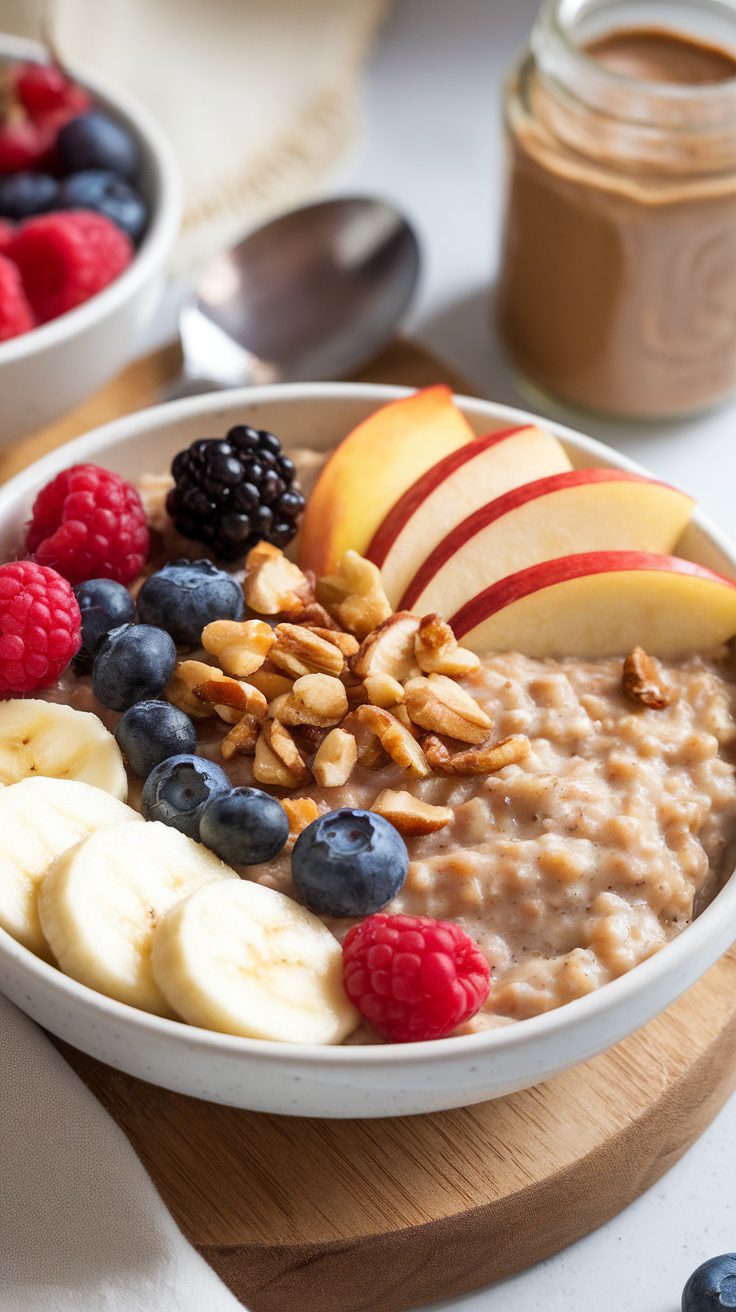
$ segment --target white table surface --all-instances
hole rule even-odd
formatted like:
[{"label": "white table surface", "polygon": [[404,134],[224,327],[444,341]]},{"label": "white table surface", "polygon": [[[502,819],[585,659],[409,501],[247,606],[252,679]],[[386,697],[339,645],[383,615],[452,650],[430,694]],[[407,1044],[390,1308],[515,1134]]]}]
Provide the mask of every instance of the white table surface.
[{"label": "white table surface", "polygon": [[[489,323],[489,291],[495,275],[503,177],[503,151],[499,110],[501,78],[529,31],[538,5],[532,0],[398,0],[367,74],[360,131],[353,150],[332,178],[328,190],[378,192],[398,203],[414,222],[421,237],[425,263],[421,289],[408,325],[413,335],[449,361],[490,399],[545,410],[518,391],[504,364]],[[509,1280],[433,1307],[458,1312],[579,1312],[677,1312],[683,1283],[692,1269],[710,1255],[736,1249],[736,1100],[731,1101],[697,1145],[652,1189],[618,1218],[557,1256]],[[736,464],[736,405],[687,423],[659,427],[607,424],[558,408],[554,416],[605,440],[666,479],[689,490],[724,529],[732,531]],[[170,318],[171,304],[158,319],[159,336]]]},{"label": "white table surface", "polygon": [[[530,0],[399,0],[371,67],[365,92],[361,133],[353,153],[333,180],[332,189],[378,191],[398,203],[416,224],[426,256],[423,283],[410,324],[413,334],[448,360],[485,395],[498,401],[529,406],[508,375],[488,322],[489,287],[495,275],[503,173],[499,105],[502,76],[528,33],[538,5]],[[506,1282],[435,1306],[465,1312],[579,1312],[676,1312],[686,1275],[707,1256],[736,1249],[736,1100],[732,1100],[700,1142],[644,1197],[608,1225],[549,1260]],[[558,410],[555,416],[608,442],[668,480],[686,487],[725,530],[733,530],[736,481],[736,406],[691,422],[659,428],[602,423]]]}]

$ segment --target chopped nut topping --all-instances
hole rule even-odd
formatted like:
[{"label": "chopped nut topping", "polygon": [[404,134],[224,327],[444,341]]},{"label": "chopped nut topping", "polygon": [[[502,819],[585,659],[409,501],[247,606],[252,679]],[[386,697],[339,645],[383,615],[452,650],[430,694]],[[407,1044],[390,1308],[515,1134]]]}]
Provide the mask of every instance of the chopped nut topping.
[{"label": "chopped nut topping", "polygon": [[370,705],[364,705],[357,708],[350,714],[354,721],[375,735],[392,760],[415,777],[424,778],[431,772],[422,748],[409,731],[394,714],[384,709]]},{"label": "chopped nut topping", "polygon": [[286,798],[281,801],[287,814],[290,826],[289,839],[287,843],[287,851],[291,848],[299,835],[310,823],[319,818],[319,809],[315,801],[310,798],[300,797],[302,798]]},{"label": "chopped nut topping", "polygon": [[480,659],[477,654],[459,646],[451,627],[436,612],[421,618],[415,641],[415,658],[417,664],[423,672],[429,674],[436,673],[455,678],[460,678],[479,669]]},{"label": "chopped nut topping", "polygon": [[202,703],[213,704],[219,716],[227,722],[235,724],[243,714],[250,714],[260,721],[265,717],[268,706],[265,696],[253,686],[237,680],[225,677],[214,677],[200,684],[194,689],[195,695]]},{"label": "chopped nut topping", "polygon": [[164,691],[164,698],[193,718],[206,718],[216,713],[214,705],[205,703],[195,695],[195,688],[212,679],[224,680],[226,677],[216,667],[197,660],[185,660],[177,663],[172,676]]},{"label": "chopped nut topping", "polygon": [[453,810],[448,807],[431,805],[413,796],[410,792],[386,789],[381,792],[372,805],[371,810],[389,821],[404,836],[417,836],[431,833],[443,828],[453,820]]},{"label": "chopped nut topping", "polygon": [[623,667],[623,685],[625,693],[633,700],[653,709],[662,709],[670,703],[672,694],[666,685],[657,661],[646,653],[643,648],[637,646],[626,656]]},{"label": "chopped nut topping", "polygon": [[293,678],[270,669],[262,668],[250,675],[249,682],[264,694],[268,702],[283,694],[288,694],[293,686]]},{"label": "chopped nut topping", "polygon": [[491,720],[474,699],[446,675],[432,674],[427,677],[423,676],[409,680],[405,688],[405,703],[410,719],[416,724],[427,730],[473,744],[481,743],[487,737],[492,725]]},{"label": "chopped nut topping", "polygon": [[319,748],[312,763],[312,771],[317,782],[323,787],[336,787],[345,784],[349,778],[357,762],[358,756],[357,744],[353,735],[341,728],[336,727],[329,732]]},{"label": "chopped nut topping", "polygon": [[314,633],[337,646],[346,658],[351,657],[357,653],[360,645],[357,639],[351,634],[345,633],[337,629],[328,629],[313,625],[309,625],[310,630]]},{"label": "chopped nut topping", "polygon": [[350,661],[351,672],[361,678],[377,674],[387,674],[402,683],[417,671],[415,655],[415,640],[419,627],[419,619],[408,612],[397,612],[385,620],[366,636],[358,652]]},{"label": "chopped nut topping", "polygon": [[333,676],[317,673],[303,676],[297,679],[290,694],[285,697],[276,715],[285,725],[294,726],[310,725],[325,728],[338,724],[348,712],[348,700],[345,688],[339,679]]},{"label": "chopped nut topping", "polygon": [[527,755],[530,747],[528,738],[524,735],[512,735],[496,743],[488,743],[472,748],[453,751],[435,735],[429,734],[422,739],[422,744],[427,760],[433,771],[438,773],[467,775],[493,773],[510,764],[516,764]]},{"label": "chopped nut topping", "polygon": [[220,744],[220,751],[224,760],[230,760],[235,754],[254,755],[261,727],[261,721],[254,715],[244,714],[233,726],[223,738]]},{"label": "chopped nut topping", "polygon": [[360,638],[367,636],[375,627],[391,615],[392,609],[383,588],[380,571],[376,566],[353,550],[349,550],[342,557],[335,573],[317,580],[316,587],[317,600],[324,605],[343,627]]},{"label": "chopped nut topping", "polygon": [[323,605],[311,600],[308,604],[302,606],[289,615],[291,622],[313,628],[334,630],[338,632],[338,625]]},{"label": "chopped nut topping", "polygon": [[279,548],[262,540],[251,550],[246,559],[246,572],[243,586],[246,603],[251,610],[264,615],[277,615],[302,608],[310,592],[309,580],[297,565],[287,559]]},{"label": "chopped nut topping", "polygon": [[224,672],[237,678],[245,678],[259,669],[263,664],[276,638],[274,631],[265,621],[255,619],[241,622],[225,620],[214,621],[206,626],[202,633],[202,646],[211,654],[215,656]]},{"label": "chopped nut topping", "polygon": [[288,728],[275,719],[268,719],[263,722],[256,746],[253,773],[255,779],[259,782],[290,788],[302,786],[309,780],[310,773]]},{"label": "chopped nut topping", "polygon": [[342,653],[334,643],[316,634],[311,629],[289,623],[282,623],[276,626],[276,641],[269,653],[269,661],[278,669],[297,677],[312,673],[321,673],[339,676],[344,668],[344,658]]},{"label": "chopped nut topping", "polygon": [[377,673],[366,676],[364,684],[369,701],[374,705],[387,709],[392,709],[404,701],[404,690],[401,684],[397,679],[386,673]]}]

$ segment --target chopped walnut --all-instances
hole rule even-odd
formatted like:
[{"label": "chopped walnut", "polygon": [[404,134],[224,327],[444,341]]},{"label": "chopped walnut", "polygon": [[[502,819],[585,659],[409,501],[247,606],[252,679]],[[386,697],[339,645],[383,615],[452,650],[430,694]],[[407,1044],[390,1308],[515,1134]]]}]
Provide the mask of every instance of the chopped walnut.
[{"label": "chopped walnut", "polygon": [[530,747],[528,738],[524,735],[512,735],[496,743],[487,743],[479,746],[453,751],[439,738],[432,734],[427,734],[421,742],[427,760],[432,770],[438,773],[468,775],[493,773],[510,764],[518,763],[527,755]]},{"label": "chopped walnut", "polygon": [[338,631],[338,625],[326,608],[316,601],[311,601],[289,614],[289,618],[291,622],[313,628],[334,630]]},{"label": "chopped walnut", "polygon": [[260,668],[249,677],[249,682],[264,694],[268,702],[281,695],[289,693],[293,684],[293,678],[271,669]]},{"label": "chopped walnut", "polygon": [[348,712],[348,701],[346,691],[340,680],[333,676],[316,673],[303,676],[296,680],[290,693],[283,699],[278,699],[281,704],[275,714],[284,724],[294,727],[306,725],[324,728],[337,725]]},{"label": "chopped walnut", "polygon": [[419,627],[419,619],[408,612],[397,612],[385,620],[364,638],[359,650],[349,661],[351,673],[363,679],[376,674],[387,674],[402,683],[417,671],[415,655],[415,640]]},{"label": "chopped walnut", "polygon": [[220,744],[220,751],[224,760],[228,760],[237,754],[248,755],[254,755],[261,728],[261,722],[255,715],[245,714],[237,721],[223,738]]},{"label": "chopped walnut", "polygon": [[310,798],[301,797],[301,798],[284,798],[282,804],[289,820],[290,829],[287,844],[287,851],[290,850],[299,835],[310,824],[319,817],[319,809],[315,801]]},{"label": "chopped walnut", "polygon": [[310,773],[288,728],[275,719],[268,719],[261,725],[261,733],[256,744],[253,776],[259,782],[290,788],[302,786],[309,780]]},{"label": "chopped walnut", "polygon": [[381,792],[372,805],[371,810],[385,818],[404,836],[419,836],[435,832],[449,824],[453,818],[453,810],[448,807],[432,805],[413,796],[409,791],[385,789]]},{"label": "chopped walnut", "polygon": [[404,701],[404,690],[401,683],[397,679],[386,673],[376,673],[365,677],[364,686],[370,703],[385,709],[393,709]]},{"label": "chopped walnut", "polygon": [[218,715],[228,723],[235,724],[243,714],[249,714],[261,721],[266,715],[268,704],[264,695],[253,686],[238,680],[224,677],[210,679],[196,686],[194,690],[195,696],[203,703],[213,705]]},{"label": "chopped walnut", "polygon": [[380,571],[375,565],[353,550],[348,550],[339,562],[335,573],[317,580],[316,587],[317,598],[343,627],[360,638],[367,636],[374,628],[390,616],[392,609],[383,588]]},{"label": "chopped walnut", "polygon": [[451,627],[436,612],[421,618],[415,641],[415,655],[416,663],[423,672],[429,674],[436,673],[455,678],[459,678],[478,670],[481,661],[477,654],[459,646]]},{"label": "chopped walnut", "polygon": [[349,778],[357,762],[358,756],[357,744],[354,736],[342,728],[336,727],[329,732],[320,746],[312,762],[312,771],[317,782],[323,787],[335,787],[344,785]]},{"label": "chopped walnut", "polygon": [[431,772],[421,746],[395,715],[384,709],[370,705],[356,707],[349,718],[376,736],[384,749],[395,763],[417,778],[424,778]]},{"label": "chopped walnut", "polygon": [[332,642],[316,634],[311,629],[289,623],[282,623],[276,626],[276,641],[269,653],[269,660],[276,668],[297,678],[310,673],[321,673],[336,676],[340,675],[344,667],[344,657],[339,648]]},{"label": "chopped walnut", "polygon": [[353,635],[341,631],[336,628],[332,629],[323,628],[315,625],[309,625],[310,630],[314,633],[337,646],[346,658],[351,657],[357,653],[360,645],[357,639]]},{"label": "chopped walnut", "polygon": [[193,718],[206,718],[215,714],[215,706],[204,702],[195,694],[195,688],[212,679],[223,680],[227,677],[215,667],[204,662],[195,660],[185,660],[177,663],[172,676],[164,691],[164,698]]},{"label": "chopped walnut", "polygon": [[246,605],[257,614],[276,615],[303,608],[311,590],[308,578],[296,564],[288,560],[280,549],[262,540],[251,550],[246,559],[246,572],[243,587]]},{"label": "chopped walnut", "polygon": [[491,720],[474,699],[446,675],[432,674],[411,679],[405,686],[405,705],[411,721],[426,730],[472,744],[478,744],[486,739],[492,726]]},{"label": "chopped walnut", "polygon": [[254,619],[245,621],[217,620],[207,625],[202,632],[202,645],[206,651],[215,656],[224,672],[237,678],[245,678],[259,669],[263,664],[276,638],[273,628],[264,621]]},{"label": "chopped walnut", "polygon": [[671,702],[671,693],[664,681],[658,662],[644,651],[640,646],[636,646],[626,657],[623,666],[623,688],[628,697],[650,708],[663,709]]}]

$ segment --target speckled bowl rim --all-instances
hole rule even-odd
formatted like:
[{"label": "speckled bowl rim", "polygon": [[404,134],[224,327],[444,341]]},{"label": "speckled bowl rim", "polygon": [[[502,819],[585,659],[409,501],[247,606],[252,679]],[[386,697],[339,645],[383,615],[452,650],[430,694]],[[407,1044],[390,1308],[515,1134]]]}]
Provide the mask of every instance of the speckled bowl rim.
[{"label": "speckled bowl rim", "polygon": [[[526,1048],[537,1039],[547,1042],[624,1006],[627,999],[646,991],[655,992],[657,984],[669,976],[668,999],[664,1006],[653,1002],[650,1018],[662,1011],[716,962],[736,936],[736,875],[734,871],[709,906],[683,932],[652,957],[593,992],[540,1015],[477,1034],[417,1043],[335,1046],[284,1043],[226,1035],[162,1018],[105,997],[42,961],[0,929],[0,955],[19,963],[56,987],[60,1001],[74,1000],[128,1031],[142,1029],[200,1051],[255,1058],[267,1054],[270,1061],[361,1069],[397,1065],[441,1062]],[[106,447],[177,421],[230,409],[239,416],[250,407],[289,400],[319,403],[332,398],[375,401],[376,407],[409,394],[415,389],[385,385],[338,383],[297,383],[236,390],[187,399],[144,410],[99,427],[41,458],[0,488],[0,524],[9,510],[27,499],[39,485],[67,464],[94,459],[104,461]],[[537,422],[573,449],[603,464],[649,475],[646,469],[613,449],[566,426],[517,408],[459,395],[455,399],[466,414],[511,426]],[[696,508],[692,522],[728,560],[736,578],[736,545]],[[701,963],[693,969],[691,962],[701,951]]]}]

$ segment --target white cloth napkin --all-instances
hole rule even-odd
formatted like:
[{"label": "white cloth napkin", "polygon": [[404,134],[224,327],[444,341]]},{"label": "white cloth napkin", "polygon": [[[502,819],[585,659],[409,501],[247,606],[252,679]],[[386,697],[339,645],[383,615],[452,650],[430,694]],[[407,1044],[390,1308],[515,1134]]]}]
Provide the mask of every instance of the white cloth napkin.
[{"label": "white cloth napkin", "polygon": [[0,998],[0,1308],[4,1312],[235,1312],[242,1307],[182,1236],[122,1132],[35,1025],[4,998]]}]

